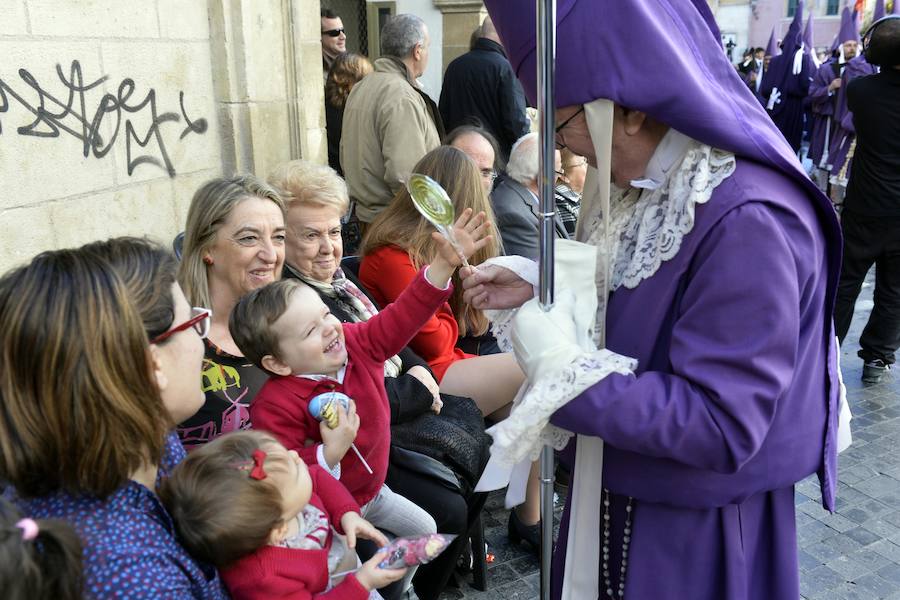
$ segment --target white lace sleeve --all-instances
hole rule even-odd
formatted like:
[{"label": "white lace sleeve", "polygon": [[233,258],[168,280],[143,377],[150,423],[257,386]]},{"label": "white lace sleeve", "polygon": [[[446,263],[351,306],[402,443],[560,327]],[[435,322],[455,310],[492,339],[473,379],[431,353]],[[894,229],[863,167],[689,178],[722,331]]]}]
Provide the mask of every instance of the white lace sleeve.
[{"label": "white lace sleeve", "polygon": [[491,455],[504,464],[513,465],[526,458],[536,461],[544,444],[549,445],[558,450],[563,448],[573,434],[549,424],[550,415],[593,385],[612,373],[629,374],[636,368],[638,361],[603,349],[584,353],[567,366],[541,379],[518,396],[510,416],[488,430],[493,439]]}]

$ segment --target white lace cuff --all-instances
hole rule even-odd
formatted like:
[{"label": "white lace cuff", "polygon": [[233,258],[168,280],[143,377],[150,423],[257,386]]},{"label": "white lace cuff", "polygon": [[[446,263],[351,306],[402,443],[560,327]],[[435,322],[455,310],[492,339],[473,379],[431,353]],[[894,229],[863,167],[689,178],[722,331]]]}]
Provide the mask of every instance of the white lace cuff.
[{"label": "white lace cuff", "polygon": [[569,365],[542,378],[518,396],[509,417],[487,430],[493,439],[491,455],[504,464],[513,465],[525,459],[537,460],[543,445],[549,445],[558,450],[564,447],[573,434],[549,424],[549,419],[554,412],[611,373],[630,374],[637,366],[637,360],[602,349],[583,353]]}]

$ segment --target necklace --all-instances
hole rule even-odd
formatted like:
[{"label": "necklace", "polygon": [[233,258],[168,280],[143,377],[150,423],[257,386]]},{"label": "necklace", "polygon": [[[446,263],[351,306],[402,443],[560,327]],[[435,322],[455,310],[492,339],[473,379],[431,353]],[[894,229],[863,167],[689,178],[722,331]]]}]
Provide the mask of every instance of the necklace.
[{"label": "necklace", "polygon": [[604,488],[603,493],[603,505],[604,509],[603,520],[602,567],[606,595],[610,598],[624,598],[626,569],[631,535],[633,504],[633,498],[627,498],[625,526],[623,532],[621,562],[617,592],[613,589],[609,564],[610,550],[610,495],[609,490]]}]

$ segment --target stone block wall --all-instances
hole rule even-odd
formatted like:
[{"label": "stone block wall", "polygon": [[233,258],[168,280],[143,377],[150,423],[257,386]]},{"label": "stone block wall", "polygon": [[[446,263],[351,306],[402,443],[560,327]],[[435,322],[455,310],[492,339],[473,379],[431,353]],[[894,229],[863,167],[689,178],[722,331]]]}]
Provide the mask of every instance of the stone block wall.
[{"label": "stone block wall", "polygon": [[325,151],[317,0],[1,0],[0,11],[0,185],[0,272],[23,262],[39,251],[76,245],[117,235],[145,235],[167,243],[182,229],[192,192],[206,179],[238,171],[252,171],[264,176],[279,161],[302,156],[324,161]]}]

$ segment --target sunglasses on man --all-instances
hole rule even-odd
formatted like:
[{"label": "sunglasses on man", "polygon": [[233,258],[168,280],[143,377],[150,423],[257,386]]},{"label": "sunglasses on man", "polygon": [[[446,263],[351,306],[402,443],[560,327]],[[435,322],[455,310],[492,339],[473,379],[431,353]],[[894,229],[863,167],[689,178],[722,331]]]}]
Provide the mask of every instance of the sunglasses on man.
[{"label": "sunglasses on man", "polygon": [[345,32],[345,28],[337,28],[339,29],[334,29],[323,31],[322,30],[322,35],[327,35],[331,37],[338,37]]}]

